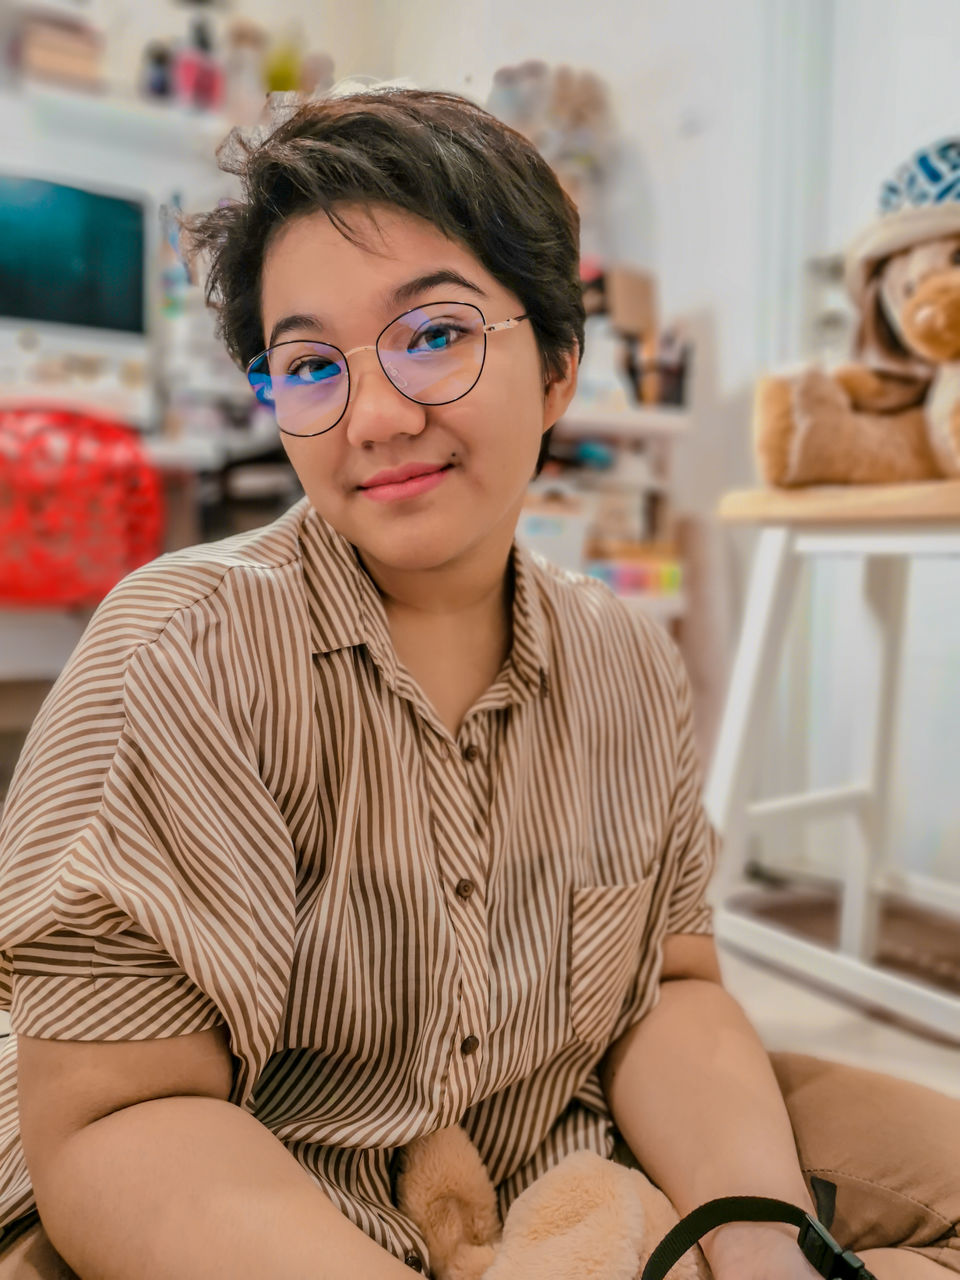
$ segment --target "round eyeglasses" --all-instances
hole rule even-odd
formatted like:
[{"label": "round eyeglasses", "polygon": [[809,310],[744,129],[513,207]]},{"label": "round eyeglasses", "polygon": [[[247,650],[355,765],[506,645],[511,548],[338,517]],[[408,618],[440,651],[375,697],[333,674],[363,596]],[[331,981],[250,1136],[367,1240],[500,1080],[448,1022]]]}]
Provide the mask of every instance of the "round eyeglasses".
[{"label": "round eyeglasses", "polygon": [[258,401],[273,408],[279,429],[289,435],[310,436],[322,434],[336,426],[346,411],[350,393],[349,356],[363,350],[376,350],[380,365],[393,386],[412,402],[428,405],[444,405],[462,398],[477,384],[485,362],[487,334],[512,328],[529,317],[528,313],[489,325],[478,307],[464,302],[435,302],[413,308],[386,325],[373,345],[357,347],[346,353],[329,343],[298,340],[281,342],[259,354],[248,364],[245,372]]}]

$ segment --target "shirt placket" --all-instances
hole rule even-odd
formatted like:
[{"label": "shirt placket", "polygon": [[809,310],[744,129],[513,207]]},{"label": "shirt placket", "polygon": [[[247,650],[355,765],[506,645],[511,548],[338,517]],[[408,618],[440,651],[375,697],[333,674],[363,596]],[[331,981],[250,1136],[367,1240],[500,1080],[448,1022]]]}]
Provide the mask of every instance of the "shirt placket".
[{"label": "shirt placket", "polygon": [[450,1063],[442,1095],[443,1124],[455,1122],[473,1100],[487,1052],[489,1017],[489,938],[486,908],[490,858],[490,835],[488,827],[489,761],[490,739],[488,716],[477,714],[464,723],[456,742],[435,735],[427,774],[431,814],[431,827],[448,917],[457,938],[460,966],[456,1024],[452,1029]]}]

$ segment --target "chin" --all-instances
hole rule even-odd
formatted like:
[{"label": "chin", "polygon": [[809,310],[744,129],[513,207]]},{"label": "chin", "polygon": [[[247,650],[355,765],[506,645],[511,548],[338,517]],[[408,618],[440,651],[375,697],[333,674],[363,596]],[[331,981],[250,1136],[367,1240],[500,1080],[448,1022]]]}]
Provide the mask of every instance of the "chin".
[{"label": "chin", "polygon": [[351,538],[361,554],[385,567],[404,572],[415,572],[428,571],[439,568],[457,559],[467,548],[466,541],[452,537],[449,532],[443,533],[418,534],[411,529],[408,534],[385,539],[371,539],[363,540]]}]

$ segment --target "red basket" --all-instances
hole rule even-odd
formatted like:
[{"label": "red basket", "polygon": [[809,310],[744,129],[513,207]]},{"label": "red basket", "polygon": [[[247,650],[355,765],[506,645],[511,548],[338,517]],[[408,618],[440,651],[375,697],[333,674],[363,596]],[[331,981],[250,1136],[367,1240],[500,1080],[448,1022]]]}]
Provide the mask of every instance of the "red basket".
[{"label": "red basket", "polygon": [[34,404],[0,407],[0,605],[94,606],[129,572],[161,554],[165,522],[162,484],[158,473],[146,456],[135,429],[111,419],[75,409]]}]

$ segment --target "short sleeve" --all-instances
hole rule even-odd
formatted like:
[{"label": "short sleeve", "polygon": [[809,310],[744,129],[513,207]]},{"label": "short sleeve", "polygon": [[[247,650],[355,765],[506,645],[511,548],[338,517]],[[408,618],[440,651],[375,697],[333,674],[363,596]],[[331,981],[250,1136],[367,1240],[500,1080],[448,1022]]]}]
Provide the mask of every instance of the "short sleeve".
[{"label": "short sleeve", "polygon": [[676,778],[658,877],[667,885],[663,895],[667,902],[665,934],[713,934],[713,911],[706,899],[706,893],[719,855],[719,836],[709,820],[704,806],[702,772],[696,749],[692,692],[690,681],[678,651],[674,650],[674,666],[676,677]]},{"label": "short sleeve", "polygon": [[114,672],[96,688],[89,683],[90,665],[98,660],[87,648],[65,670],[33,725],[17,767],[0,828],[0,948],[5,953],[12,1030],[41,1038],[93,1040],[130,1039],[170,1036],[205,1029],[223,1020],[214,1003],[159,939],[172,926],[188,950],[192,910],[184,877],[175,875],[167,840],[172,806],[163,781],[138,744],[125,709],[121,675]]},{"label": "short sleeve", "polygon": [[[255,755],[235,724],[229,723],[192,653],[188,627],[169,625],[148,642],[136,641],[136,610],[120,599],[96,615],[33,723],[14,775],[0,826],[0,936],[13,1031],[52,1039],[113,1040],[169,1037],[227,1024],[235,1056],[258,1059],[275,1030],[282,990],[279,974],[289,961],[293,913],[293,861],[289,835],[259,775]],[[265,929],[273,924],[269,958],[265,959]]]},{"label": "short sleeve", "polygon": [[623,1003],[611,1036],[612,1043],[658,1004],[664,940],[669,934],[713,935],[713,909],[707,901],[707,892],[719,853],[719,836],[707,817],[702,798],[702,777],[695,744],[692,690],[680,652],[662,631],[653,640],[660,658],[658,686],[663,694],[663,705],[670,708],[669,725],[663,727],[662,750],[670,781],[658,856],[651,874],[654,881],[641,961]]}]

